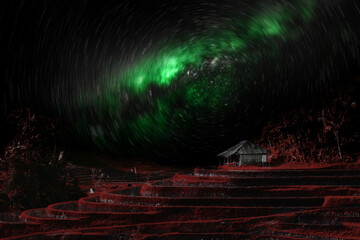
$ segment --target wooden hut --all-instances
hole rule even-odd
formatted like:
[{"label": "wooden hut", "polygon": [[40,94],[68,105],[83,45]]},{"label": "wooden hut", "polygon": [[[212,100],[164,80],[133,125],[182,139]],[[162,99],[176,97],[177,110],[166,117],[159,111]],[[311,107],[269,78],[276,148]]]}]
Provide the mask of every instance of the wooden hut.
[{"label": "wooden hut", "polygon": [[234,163],[237,165],[256,164],[262,163],[266,163],[267,161],[267,150],[246,140],[244,140],[239,143],[225,151],[217,155],[217,156],[221,158],[221,164],[225,164]]}]

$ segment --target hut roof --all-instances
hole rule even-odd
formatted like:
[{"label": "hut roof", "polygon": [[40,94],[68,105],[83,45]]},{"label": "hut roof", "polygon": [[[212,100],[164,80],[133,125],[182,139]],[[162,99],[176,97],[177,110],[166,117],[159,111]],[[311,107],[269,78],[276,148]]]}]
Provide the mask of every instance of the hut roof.
[{"label": "hut roof", "polygon": [[267,150],[246,140],[244,140],[239,143],[225,151],[217,155],[217,156],[226,158],[232,155],[236,154],[240,155],[241,154],[267,154]]}]

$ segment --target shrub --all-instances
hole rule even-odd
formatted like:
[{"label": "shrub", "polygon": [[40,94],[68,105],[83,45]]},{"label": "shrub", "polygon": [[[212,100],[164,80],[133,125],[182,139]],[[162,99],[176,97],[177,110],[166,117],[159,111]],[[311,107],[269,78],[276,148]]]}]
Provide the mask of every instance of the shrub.
[{"label": "shrub", "polygon": [[17,132],[12,142],[5,148],[5,152],[1,163],[2,177],[2,181],[1,193],[7,195],[11,205],[9,210],[21,210],[42,207],[55,202],[70,200],[80,197],[82,194],[76,180],[66,173],[67,162],[62,151],[56,150],[56,142],[55,133],[56,125],[54,121],[42,115],[37,115],[30,109],[22,109],[9,116],[14,121],[17,123]]}]

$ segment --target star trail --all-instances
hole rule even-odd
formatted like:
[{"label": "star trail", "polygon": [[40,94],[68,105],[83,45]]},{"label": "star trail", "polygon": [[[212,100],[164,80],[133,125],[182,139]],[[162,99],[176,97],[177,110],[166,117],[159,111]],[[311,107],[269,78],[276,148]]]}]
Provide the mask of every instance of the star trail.
[{"label": "star trail", "polygon": [[359,67],[358,46],[360,12],[357,1],[347,0],[243,1],[198,1],[189,2],[181,1],[170,3],[159,1],[133,3],[129,1],[115,4],[86,1],[75,3],[68,1],[44,1],[38,5],[24,1],[4,5],[1,17],[2,29],[0,33],[10,37],[3,44],[11,57],[6,61],[4,102],[7,106],[13,102],[32,102],[47,109],[68,124],[78,139],[103,150],[117,153],[169,159],[176,161],[211,155],[228,145],[252,134],[268,116],[317,92],[322,91],[345,75],[353,73]]}]

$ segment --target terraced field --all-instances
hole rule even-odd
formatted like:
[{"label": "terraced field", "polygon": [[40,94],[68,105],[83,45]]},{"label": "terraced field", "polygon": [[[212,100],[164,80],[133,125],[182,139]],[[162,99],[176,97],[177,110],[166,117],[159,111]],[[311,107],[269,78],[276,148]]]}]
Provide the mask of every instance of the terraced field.
[{"label": "terraced field", "polygon": [[279,239],[360,239],[360,170],[355,169],[277,170],[266,169],[260,170],[217,170],[195,169],[192,174],[176,174],[170,178],[141,182],[125,182],[109,183],[109,187],[76,201],[58,203],[39,209],[32,209],[21,213],[18,217],[14,216],[0,219],[0,233],[2,237],[12,239],[132,239]]}]

